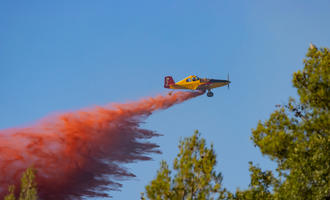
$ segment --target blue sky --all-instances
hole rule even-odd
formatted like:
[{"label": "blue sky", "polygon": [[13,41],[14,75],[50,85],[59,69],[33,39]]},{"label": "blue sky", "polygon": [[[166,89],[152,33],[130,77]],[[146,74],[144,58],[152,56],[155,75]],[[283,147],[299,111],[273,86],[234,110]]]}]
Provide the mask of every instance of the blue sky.
[{"label": "blue sky", "polygon": [[194,73],[202,77],[226,79],[228,72],[232,82],[230,90],[223,88],[216,89],[214,98],[202,96],[152,115],[143,126],[165,135],[151,140],[159,144],[163,154],[153,156],[153,161],[133,163],[126,166],[138,177],[122,182],[124,186],[121,191],[112,193],[114,199],[138,199],[146,184],[154,177],[162,159],[171,163],[178,151],[177,146],[180,138],[192,135],[194,130],[198,129],[209,144],[213,142],[218,158],[217,171],[222,171],[224,178],[223,185],[233,191],[238,187],[244,189],[249,185],[248,161],[258,162],[263,169],[274,167],[273,163],[259,153],[250,140],[251,132],[259,120],[265,120],[278,104],[285,103],[289,96],[297,95],[291,83],[292,73],[303,67],[302,62],[310,42],[323,47],[330,47],[330,2],[326,0],[314,1],[255,1],[211,0],[207,1],[183,0],[153,1],[149,0],[131,1],[111,1],[107,0],[91,1],[82,0],[70,1],[19,1],[1,0],[0,8],[0,129],[27,125],[55,111],[74,110],[94,105],[101,105],[111,102],[124,102],[168,92],[163,88],[163,76],[172,75],[176,81]]}]

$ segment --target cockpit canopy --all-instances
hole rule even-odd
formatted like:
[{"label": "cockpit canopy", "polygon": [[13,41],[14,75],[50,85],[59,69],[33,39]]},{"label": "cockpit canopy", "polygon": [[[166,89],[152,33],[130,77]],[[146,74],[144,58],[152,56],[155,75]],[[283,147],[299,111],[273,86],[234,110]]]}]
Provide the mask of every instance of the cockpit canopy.
[{"label": "cockpit canopy", "polygon": [[186,82],[192,82],[200,80],[200,78],[196,76],[191,76],[187,78],[186,77]]}]

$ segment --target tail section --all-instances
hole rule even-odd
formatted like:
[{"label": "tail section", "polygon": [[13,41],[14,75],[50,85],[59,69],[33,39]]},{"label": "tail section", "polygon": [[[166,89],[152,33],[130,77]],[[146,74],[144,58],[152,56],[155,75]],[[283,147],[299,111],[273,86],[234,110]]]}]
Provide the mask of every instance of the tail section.
[{"label": "tail section", "polygon": [[170,85],[174,85],[175,83],[172,77],[171,76],[167,76],[165,77],[164,88],[170,88]]}]

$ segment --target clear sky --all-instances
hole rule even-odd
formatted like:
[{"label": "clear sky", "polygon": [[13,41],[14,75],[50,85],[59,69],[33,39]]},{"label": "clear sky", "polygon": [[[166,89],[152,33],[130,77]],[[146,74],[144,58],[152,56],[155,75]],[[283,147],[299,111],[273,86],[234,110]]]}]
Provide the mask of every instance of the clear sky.
[{"label": "clear sky", "polygon": [[94,105],[101,105],[111,102],[124,102],[168,92],[163,88],[163,76],[172,75],[176,81],[193,74],[203,77],[226,79],[229,72],[232,83],[230,90],[223,88],[216,88],[214,98],[201,96],[151,116],[143,126],[165,135],[151,140],[160,145],[161,155],[153,155],[152,161],[134,163],[125,165],[138,177],[121,182],[125,185],[120,192],[111,193],[115,199],[138,199],[146,184],[154,177],[162,159],[171,163],[178,151],[177,146],[180,138],[192,135],[197,128],[209,144],[214,144],[218,159],[217,170],[222,172],[224,177],[223,185],[233,191],[238,187],[244,189],[249,185],[248,160],[259,164],[264,169],[273,168],[274,164],[261,155],[250,139],[252,128],[256,127],[258,120],[265,120],[274,109],[275,105],[285,103],[289,96],[296,95],[291,83],[292,73],[303,68],[302,62],[310,42],[322,47],[330,47],[330,1],[326,0],[315,1],[299,0],[292,1],[280,0],[275,1],[187,0],[169,0],[165,1],[145,0],[127,0],[115,1],[107,0],[89,1],[83,0],[59,1],[22,1],[0,0],[0,129],[31,124],[40,118],[56,111],[74,110]]}]

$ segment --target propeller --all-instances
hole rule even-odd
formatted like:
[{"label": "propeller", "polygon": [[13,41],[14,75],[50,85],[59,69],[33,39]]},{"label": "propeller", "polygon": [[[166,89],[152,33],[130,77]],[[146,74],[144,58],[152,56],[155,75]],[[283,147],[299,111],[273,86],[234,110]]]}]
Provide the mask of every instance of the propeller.
[{"label": "propeller", "polygon": [[229,90],[230,87],[229,74],[228,72],[227,76],[228,86],[227,84]]}]

